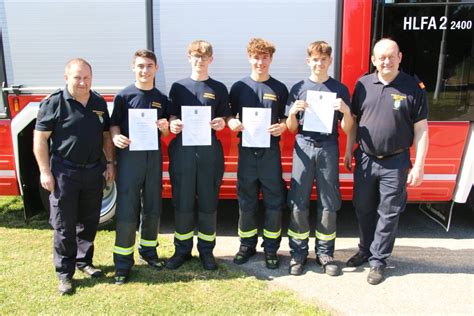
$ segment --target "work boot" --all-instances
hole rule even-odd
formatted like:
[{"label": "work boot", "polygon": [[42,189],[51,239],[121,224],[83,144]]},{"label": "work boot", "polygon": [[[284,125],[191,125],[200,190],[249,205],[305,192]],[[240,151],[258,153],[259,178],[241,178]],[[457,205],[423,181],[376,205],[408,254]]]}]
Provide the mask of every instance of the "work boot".
[{"label": "work boot", "polygon": [[265,259],[266,267],[269,269],[277,269],[279,266],[279,259],[277,253],[273,252],[265,252]]},{"label": "work boot", "polygon": [[73,294],[74,290],[72,283],[72,280],[68,278],[64,278],[66,279],[59,279],[58,288],[60,295],[69,295]]},{"label": "work boot", "polygon": [[166,262],[165,261],[158,258],[158,256],[151,258],[147,258],[140,255],[139,258],[139,259],[141,262],[146,263],[157,270],[161,270],[166,266]]},{"label": "work boot", "polygon": [[304,265],[306,264],[306,258],[300,259],[295,257],[291,257],[289,268],[289,274],[292,275],[298,276],[302,274],[304,269]]},{"label": "work boot", "polygon": [[190,253],[184,254],[176,253],[175,251],[175,254],[167,261],[166,266],[165,264],[166,269],[170,269],[173,270],[177,269],[182,266],[185,262],[190,260],[192,259],[192,255]]},{"label": "work boot", "polygon": [[83,267],[78,267],[77,269],[92,278],[97,278],[103,276],[103,272],[102,271],[91,264]]},{"label": "work boot", "polygon": [[349,267],[356,267],[361,265],[367,262],[370,256],[369,254],[364,254],[359,251],[348,260],[346,264]]},{"label": "work boot", "polygon": [[382,266],[373,266],[375,267],[370,267],[370,270],[367,278],[367,282],[372,285],[376,285],[382,282],[384,278],[384,267]]},{"label": "work boot", "polygon": [[128,270],[116,270],[115,273],[114,279],[114,283],[117,285],[122,285],[128,282],[130,271]]},{"label": "work boot", "polygon": [[203,267],[206,270],[217,270],[218,268],[214,255],[211,253],[201,253],[199,257]]},{"label": "work boot", "polygon": [[341,272],[341,270],[334,260],[332,256],[326,255],[318,255],[316,259],[316,263],[322,266],[324,272],[329,275],[332,276],[338,276]]},{"label": "work boot", "polygon": [[256,249],[253,247],[249,247],[242,245],[240,245],[239,250],[234,257],[233,260],[234,263],[239,265],[242,264],[246,263],[250,258],[251,257],[256,254]]}]

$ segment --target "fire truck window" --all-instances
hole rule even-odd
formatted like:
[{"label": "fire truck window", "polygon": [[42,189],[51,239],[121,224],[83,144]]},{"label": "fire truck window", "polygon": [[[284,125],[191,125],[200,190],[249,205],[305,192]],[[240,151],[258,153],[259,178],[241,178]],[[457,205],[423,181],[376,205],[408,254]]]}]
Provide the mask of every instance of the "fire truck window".
[{"label": "fire truck window", "polygon": [[430,120],[474,120],[474,4],[458,1],[449,5],[442,1],[427,3],[429,1],[386,1],[384,5],[380,7],[380,14],[377,20],[379,27],[379,36],[392,38],[398,42],[403,55],[401,68],[411,74],[415,74],[424,82],[429,99],[430,107]]}]

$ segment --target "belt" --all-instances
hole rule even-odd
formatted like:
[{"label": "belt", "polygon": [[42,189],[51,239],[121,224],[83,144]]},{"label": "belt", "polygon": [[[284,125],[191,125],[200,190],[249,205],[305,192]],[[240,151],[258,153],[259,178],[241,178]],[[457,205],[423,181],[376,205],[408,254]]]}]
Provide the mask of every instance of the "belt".
[{"label": "belt", "polygon": [[56,155],[53,155],[53,160],[54,160],[61,163],[66,166],[74,168],[83,169],[90,169],[94,168],[98,166],[100,162],[99,161],[92,163],[82,164],[73,162],[69,160],[63,158]]},{"label": "belt", "polygon": [[397,150],[389,154],[381,156],[376,156],[374,155],[372,156],[378,159],[385,159],[399,154],[404,152],[409,149],[407,148],[404,148]]}]

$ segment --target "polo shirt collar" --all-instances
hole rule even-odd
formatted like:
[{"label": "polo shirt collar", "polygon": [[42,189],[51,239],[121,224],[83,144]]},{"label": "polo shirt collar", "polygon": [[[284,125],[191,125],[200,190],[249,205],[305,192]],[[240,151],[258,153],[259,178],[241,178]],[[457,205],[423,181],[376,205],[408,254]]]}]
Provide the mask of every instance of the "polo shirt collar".
[{"label": "polo shirt collar", "polygon": [[63,91],[63,95],[66,100],[73,99],[71,100],[75,100],[75,99],[69,92],[67,88],[67,86],[66,86]]},{"label": "polo shirt collar", "polygon": [[[399,72],[395,78],[388,84],[390,85],[397,84],[401,79],[402,81],[402,72],[400,69]],[[376,70],[373,74],[372,78],[372,82],[375,84],[379,84],[378,83],[382,84],[378,76],[378,72]]]}]

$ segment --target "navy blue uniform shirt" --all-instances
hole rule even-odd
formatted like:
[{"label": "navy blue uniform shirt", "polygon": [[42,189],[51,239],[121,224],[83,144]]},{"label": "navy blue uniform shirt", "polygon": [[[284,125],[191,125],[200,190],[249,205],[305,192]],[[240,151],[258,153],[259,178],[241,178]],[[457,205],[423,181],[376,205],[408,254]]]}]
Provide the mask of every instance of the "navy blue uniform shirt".
[{"label": "navy blue uniform shirt", "polygon": [[[342,99],[350,107],[350,96],[347,87],[340,82],[330,77],[329,79],[322,83],[315,82],[308,78],[297,83],[291,88],[288,100],[287,112],[286,115],[288,115],[288,111],[296,100],[306,100],[308,90],[336,93],[336,97]],[[299,112],[296,116],[299,121],[298,132],[299,137],[303,137],[306,139],[310,139],[319,142],[338,142],[338,120],[342,120],[343,116],[342,112],[336,111],[334,115],[333,125],[331,134],[328,134],[303,130],[304,112]]]},{"label": "navy blue uniform shirt", "polygon": [[[126,87],[117,94],[114,100],[114,108],[112,113],[110,126],[120,126],[121,134],[127,137],[129,136],[129,128],[128,109],[156,109],[157,113],[157,119],[166,118],[168,117],[167,111],[169,106],[168,98],[157,89],[145,90],[139,89],[133,84]],[[158,139],[161,134],[158,129]]]},{"label": "navy blue uniform shirt", "polygon": [[[267,81],[261,82],[257,82],[248,76],[233,84],[230,93],[230,100],[232,115],[237,116],[245,127],[245,123],[242,118],[242,108],[244,107],[271,108],[271,123],[272,125],[279,122],[281,118],[286,118],[285,109],[288,98],[288,90],[283,83],[271,77]],[[279,140],[279,137],[271,136],[272,141]]]},{"label": "navy blue uniform shirt", "polygon": [[105,100],[98,94],[92,91],[85,107],[71,96],[66,87],[64,90],[53,93],[49,98],[41,102],[37,118],[35,129],[38,131],[51,131],[51,153],[60,157],[78,164],[91,164],[100,161],[103,156],[103,132],[109,130],[110,120]]},{"label": "navy blue uniform shirt", "polygon": [[357,139],[361,149],[367,154],[375,156],[386,156],[400,150],[407,149],[412,145],[414,137],[414,124],[428,117],[428,105],[425,91],[420,87],[420,83],[411,76],[401,71],[396,78],[386,86],[378,79],[377,72],[363,76],[358,80],[353,94],[351,110],[357,117],[358,126]]}]

